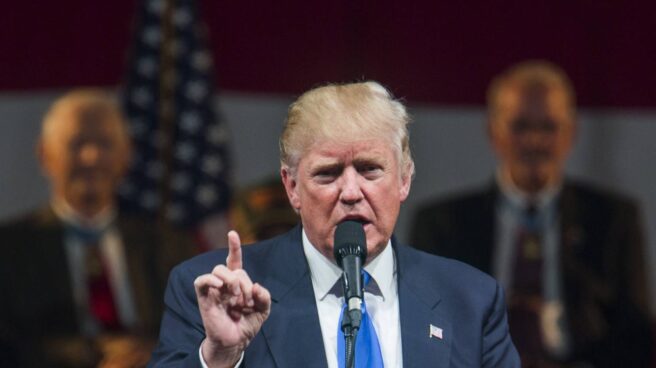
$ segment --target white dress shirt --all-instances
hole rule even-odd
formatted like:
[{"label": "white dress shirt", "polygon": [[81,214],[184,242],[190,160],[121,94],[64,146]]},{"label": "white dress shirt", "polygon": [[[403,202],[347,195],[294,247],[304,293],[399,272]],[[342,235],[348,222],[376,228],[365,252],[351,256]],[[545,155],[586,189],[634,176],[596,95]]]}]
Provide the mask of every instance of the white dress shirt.
[{"label": "white dress shirt", "polygon": [[[376,283],[382,295],[375,295],[365,290],[365,303],[378,337],[385,368],[403,368],[402,347],[397,280],[396,263],[393,250],[389,241],[382,253],[365,266],[365,270],[373,277],[371,281]],[[320,253],[310,242],[304,230],[302,236],[304,252],[309,266],[325,351],[327,359],[328,368],[338,368],[337,351],[337,340],[340,314],[344,304],[344,296],[338,297],[331,292],[342,275],[342,271],[339,267]],[[199,355],[202,367],[207,368],[200,348]],[[243,359],[243,354],[235,367],[239,366]]]},{"label": "white dress shirt", "polygon": [[[377,283],[382,295],[378,296],[365,291],[365,301],[367,312],[371,317],[380,344],[383,361],[386,368],[402,368],[402,349],[396,266],[393,249],[389,241],[382,253],[365,266],[365,270],[371,275],[373,281]],[[331,291],[342,275],[341,269],[330,260],[323,256],[311,243],[303,230],[303,246],[311,274],[313,287],[327,361],[329,368],[337,368],[337,338],[340,314],[344,304],[344,298],[335,296]]]}]

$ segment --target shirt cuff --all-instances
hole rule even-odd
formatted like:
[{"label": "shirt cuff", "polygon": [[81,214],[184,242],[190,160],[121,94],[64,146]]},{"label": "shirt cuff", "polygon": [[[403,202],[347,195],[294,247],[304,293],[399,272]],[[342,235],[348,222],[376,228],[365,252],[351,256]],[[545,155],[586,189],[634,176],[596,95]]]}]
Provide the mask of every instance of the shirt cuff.
[{"label": "shirt cuff", "polygon": [[[199,346],[199,358],[202,368],[209,368],[202,355],[202,344],[200,348]],[[240,366],[243,360],[244,356],[244,352],[242,352],[239,361],[235,364],[234,368],[236,368]]]}]

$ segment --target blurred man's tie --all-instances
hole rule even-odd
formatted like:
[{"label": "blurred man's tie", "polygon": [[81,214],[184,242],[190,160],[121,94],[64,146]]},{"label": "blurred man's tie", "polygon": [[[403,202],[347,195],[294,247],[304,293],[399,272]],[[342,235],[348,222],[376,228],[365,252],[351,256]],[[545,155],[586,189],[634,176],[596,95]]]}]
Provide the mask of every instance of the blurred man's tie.
[{"label": "blurred man's tie", "polygon": [[88,291],[88,304],[91,315],[95,317],[104,330],[118,330],[120,326],[119,320],[109,279],[109,272],[106,261],[98,244],[91,244],[86,247],[86,272]]},{"label": "blurred man's tie", "polygon": [[543,304],[542,289],[542,274],[543,268],[542,237],[538,223],[537,212],[535,206],[528,206],[523,212],[516,238],[515,258],[510,301],[508,307],[508,314],[510,333],[522,359],[522,367],[526,368],[539,367],[538,363],[543,355],[543,347],[540,324],[540,317]]},{"label": "blurred man's tie", "polygon": [[120,323],[111,285],[109,268],[101,248],[100,242],[109,225],[102,228],[89,228],[71,224],[67,224],[67,229],[70,234],[84,244],[85,264],[84,262],[85,271],[84,276],[85,276],[88,298],[87,303],[89,312],[95,319],[103,330],[108,331],[114,331],[120,329]]}]

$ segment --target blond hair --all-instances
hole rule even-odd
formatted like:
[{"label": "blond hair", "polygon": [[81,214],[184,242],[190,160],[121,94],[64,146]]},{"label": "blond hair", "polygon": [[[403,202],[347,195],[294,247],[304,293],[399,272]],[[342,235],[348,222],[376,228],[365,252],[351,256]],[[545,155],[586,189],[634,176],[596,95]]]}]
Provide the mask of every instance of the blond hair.
[{"label": "blond hair", "polygon": [[393,97],[390,92],[376,81],[342,84],[331,84],[313,89],[303,94],[289,107],[288,114],[279,142],[281,165],[290,169],[293,174],[303,153],[316,142],[322,140],[352,141],[370,138],[383,138],[388,139],[397,152],[397,158],[402,174],[414,174],[414,167],[409,144],[409,136],[407,126],[410,120],[404,105]]},{"label": "blond hair", "polygon": [[488,117],[493,121],[502,105],[502,92],[509,88],[518,88],[521,90],[529,90],[539,88],[554,90],[561,92],[565,100],[567,107],[569,116],[573,117],[576,112],[576,96],[570,80],[566,74],[561,68],[550,62],[543,60],[530,60],[515,64],[496,77],[491,82],[487,92],[487,97]]}]

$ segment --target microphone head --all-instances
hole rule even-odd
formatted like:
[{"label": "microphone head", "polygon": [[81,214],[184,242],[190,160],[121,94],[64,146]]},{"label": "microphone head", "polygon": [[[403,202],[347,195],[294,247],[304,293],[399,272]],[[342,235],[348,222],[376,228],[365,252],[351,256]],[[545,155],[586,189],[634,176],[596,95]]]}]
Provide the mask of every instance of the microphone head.
[{"label": "microphone head", "polygon": [[346,220],[337,225],[334,235],[334,256],[337,263],[342,268],[342,261],[346,256],[353,255],[360,257],[362,264],[364,264],[367,256],[366,236],[362,224],[356,221]]}]

